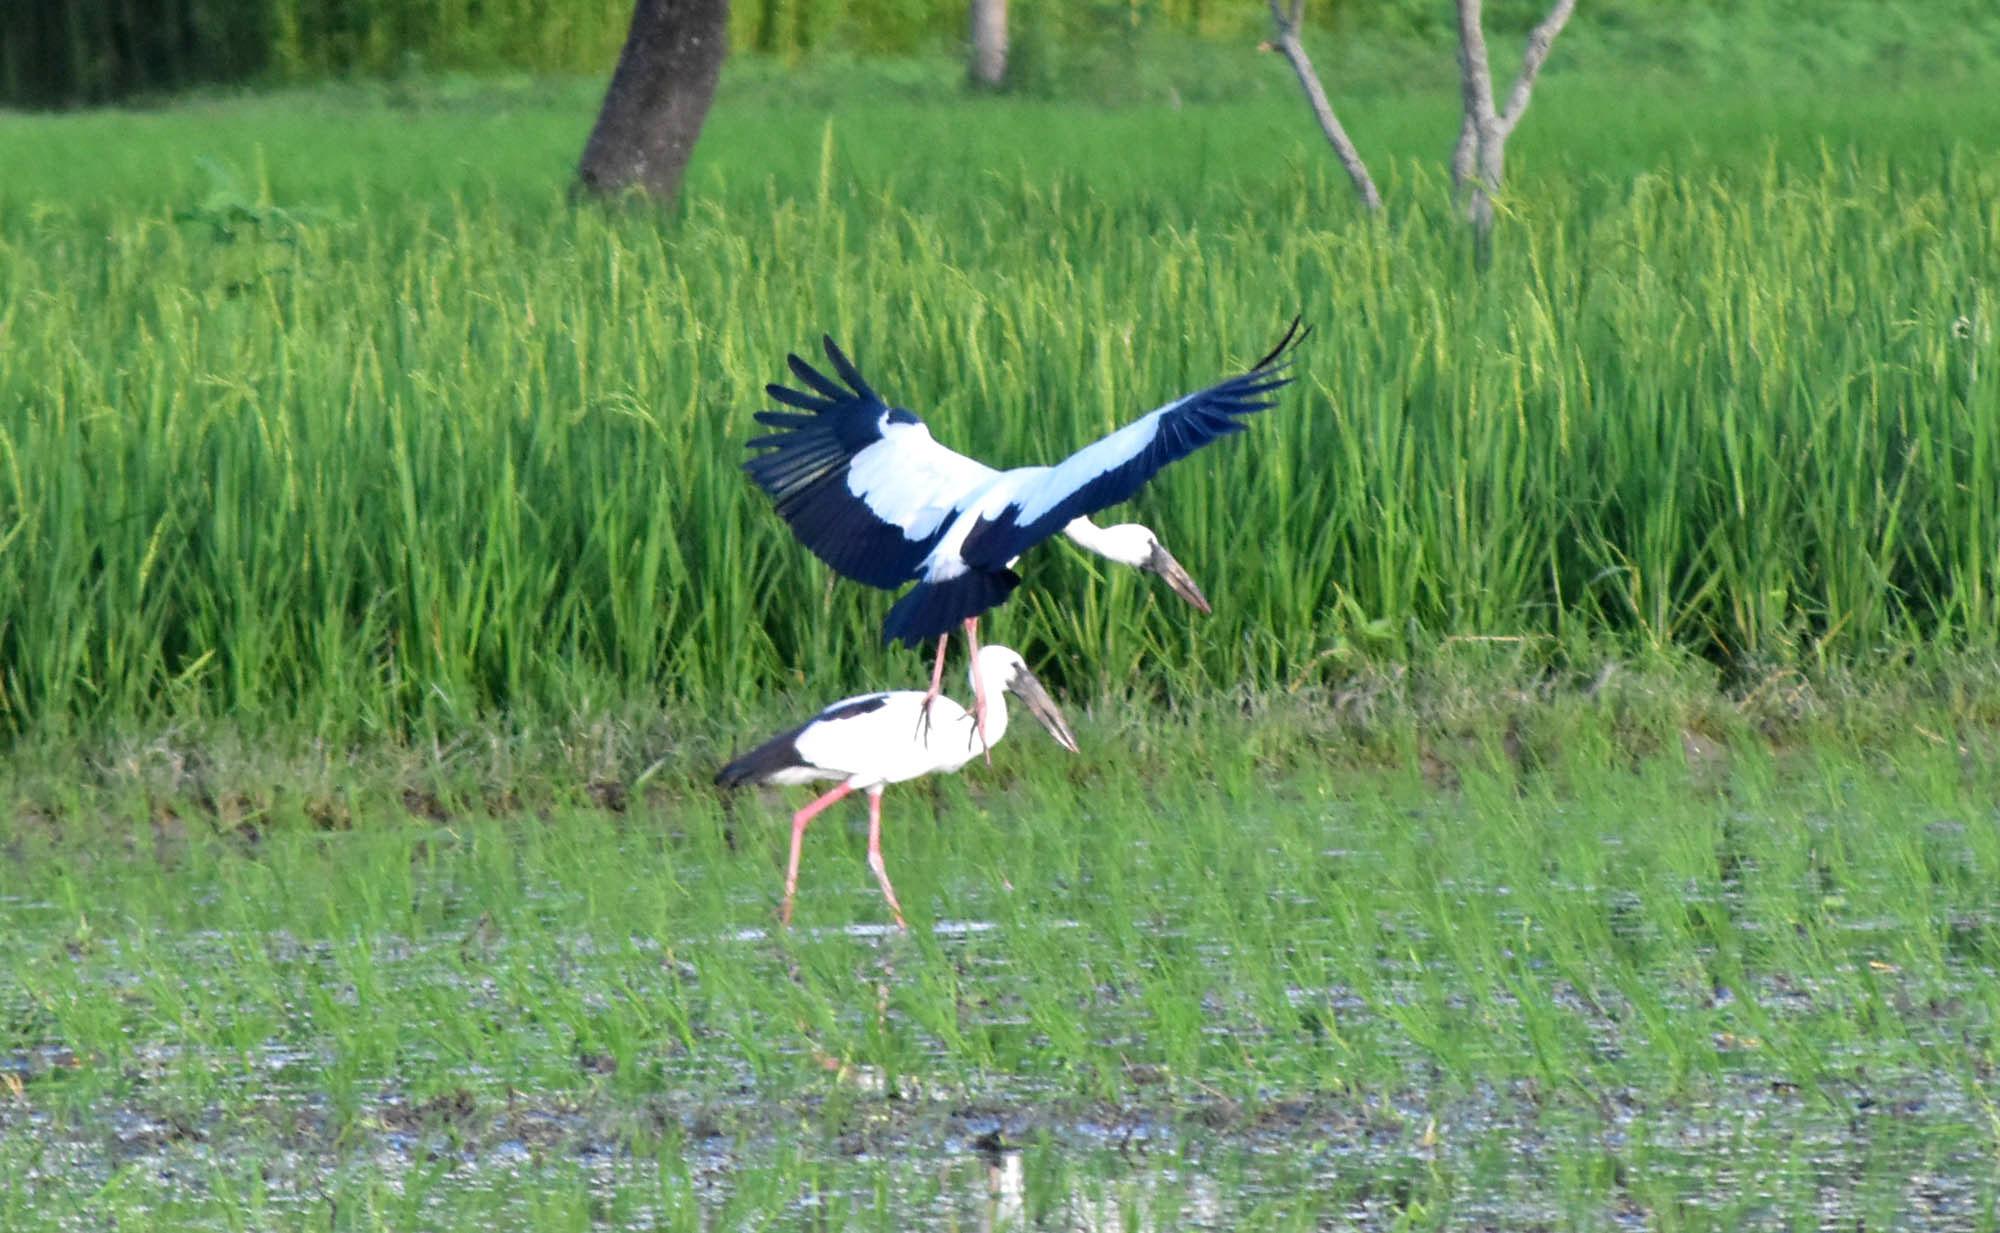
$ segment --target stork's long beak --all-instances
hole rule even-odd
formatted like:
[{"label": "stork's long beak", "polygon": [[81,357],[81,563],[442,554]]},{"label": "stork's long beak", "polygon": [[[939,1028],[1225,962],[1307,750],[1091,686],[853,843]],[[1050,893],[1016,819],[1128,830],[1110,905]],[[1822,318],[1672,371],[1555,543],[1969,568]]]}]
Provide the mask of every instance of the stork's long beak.
[{"label": "stork's long beak", "polygon": [[1078,752],[1078,745],[1059,709],[1036,677],[1022,667],[1008,688],[1019,697],[1027,708],[1059,744],[1072,753]]},{"label": "stork's long beak", "polygon": [[1161,545],[1156,542],[1145,568],[1160,575],[1174,592],[1205,615],[1213,612],[1210,604],[1199,587],[1173,556]]}]

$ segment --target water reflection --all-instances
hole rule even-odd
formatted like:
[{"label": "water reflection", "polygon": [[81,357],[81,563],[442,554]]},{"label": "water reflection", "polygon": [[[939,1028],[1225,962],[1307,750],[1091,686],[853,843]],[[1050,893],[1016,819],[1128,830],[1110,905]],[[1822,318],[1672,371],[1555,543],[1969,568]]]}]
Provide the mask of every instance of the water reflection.
[{"label": "water reflection", "polygon": [[986,1162],[987,1200],[980,1225],[981,1233],[999,1233],[1020,1228],[1025,1214],[1025,1154],[1019,1150],[1003,1150],[989,1154]]},{"label": "water reflection", "polygon": [[[1053,1153],[1039,1153],[1033,1163],[1044,1202],[1031,1227],[1079,1233],[1153,1233],[1174,1228],[1219,1229],[1227,1227],[1220,1189],[1213,1175],[1158,1165],[1125,1171],[1098,1168],[1087,1179],[1064,1167]],[[1029,1228],[1029,1154],[1021,1148],[981,1151],[984,1194],[976,1226],[980,1233],[1010,1233]]]},{"label": "water reflection", "polygon": [[[739,943],[769,941],[773,936],[812,940],[844,937],[859,940],[883,941],[907,938],[911,931],[890,923],[870,922],[855,922],[842,925],[784,927],[775,930],[760,926],[744,926],[722,933],[720,941]],[[987,920],[961,920],[941,919],[924,926],[934,936],[947,939],[957,939],[993,933],[1001,929],[998,922]],[[1081,929],[1080,921],[1065,919],[1056,919],[1038,923],[1038,929],[1051,930]]]}]

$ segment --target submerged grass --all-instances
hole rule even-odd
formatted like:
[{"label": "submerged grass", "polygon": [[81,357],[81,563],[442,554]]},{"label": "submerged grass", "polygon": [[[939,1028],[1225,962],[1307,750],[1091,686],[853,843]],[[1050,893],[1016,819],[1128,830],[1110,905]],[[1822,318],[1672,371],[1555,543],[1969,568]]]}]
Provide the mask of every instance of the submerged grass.
[{"label": "submerged grass", "polygon": [[[1538,103],[1544,146],[1525,140],[1496,268],[1476,279],[1436,176],[1391,162],[1391,221],[1360,221],[1288,106],[1106,113],[1101,130],[1051,136],[1049,107],[855,108],[823,127],[757,107],[719,121],[700,188],[677,218],[567,209],[547,157],[580,121],[528,100],[535,138],[481,170],[420,152],[494,128],[478,109],[399,112],[364,104],[345,155],[326,144],[323,99],[208,105],[146,118],[14,120],[0,141],[32,155],[0,203],[0,723],[16,737],[234,717],[347,741],[464,733],[493,713],[566,715],[660,691],[711,714],[809,681],[830,695],[915,674],[874,645],[887,596],[829,582],[736,470],[767,380],[827,330],[850,343],[878,388],[919,410],[953,447],[1005,464],[1050,458],[1261,353],[1294,310],[1316,324],[1297,387],[1249,433],[1177,468],[1132,506],[1224,602],[1199,623],[1139,582],[1051,547],[1025,562],[1033,582],[992,629],[1076,691],[1294,687],[1469,635],[1691,651],[1725,662],[1861,663],[1934,645],[1988,647],[2000,622],[2000,399],[1993,382],[2000,187],[1990,145],[1948,138],[1816,148],[1802,126],[1720,156],[1681,151],[1633,178],[1589,174],[1592,145],[1617,164],[1628,138],[1577,84]],[[270,145],[199,191],[186,172],[236,106],[313,147],[309,156]],[[1877,131],[1926,130],[1935,104],[1876,100]],[[112,149],[72,171],[53,152],[96,131]],[[1449,132],[1420,99],[1395,133]],[[1767,114],[1710,101],[1716,133]],[[915,141],[940,153],[903,172],[884,161]],[[388,188],[451,165],[436,196]],[[106,191],[62,198],[82,174]]]},{"label": "submerged grass", "polygon": [[769,935],[785,840],[779,794],[740,800],[733,816],[695,797],[626,815],[569,811],[550,818],[218,833],[137,818],[126,843],[20,839],[0,912],[14,958],[0,975],[0,1129],[10,1229],[157,1221],[181,1227],[897,1227],[993,1212],[975,1140],[997,1169],[1026,1167],[1029,1218],[1068,1228],[1122,1227],[1102,1203],[1148,1227],[1438,1227],[1480,1223],[1742,1228],[1876,1219],[1921,1206],[1957,1228],[1993,1228],[2000,901],[1999,763],[1915,739],[1858,756],[1825,748],[1690,766],[1677,751],[1613,772],[1587,742],[1521,771],[1498,742],[1466,752],[1446,793],[1417,766],[1358,778],[1309,762],[1274,772],[1239,741],[1192,778],[1097,762],[1081,795],[1062,754],[1041,742],[1017,752],[1006,792],[959,780],[890,793],[888,858],[914,929],[906,939],[853,929],[883,920],[852,810],[833,813],[810,834],[796,931]]}]

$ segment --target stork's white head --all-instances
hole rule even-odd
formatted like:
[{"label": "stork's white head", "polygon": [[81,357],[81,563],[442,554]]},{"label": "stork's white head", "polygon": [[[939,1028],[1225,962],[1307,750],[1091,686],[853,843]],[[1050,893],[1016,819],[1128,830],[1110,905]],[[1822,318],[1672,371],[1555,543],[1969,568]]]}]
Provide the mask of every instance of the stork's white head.
[{"label": "stork's white head", "polygon": [[1158,574],[1176,594],[1205,614],[1211,612],[1211,606],[1199,587],[1178,562],[1163,546],[1154,532],[1143,524],[1129,523],[1100,528],[1094,547],[1107,558]]},{"label": "stork's white head", "polygon": [[994,643],[980,649],[977,659],[978,674],[989,689],[998,686],[1016,695],[1058,743],[1071,752],[1077,752],[1078,746],[1061,712],[1020,655],[1010,648]]},{"label": "stork's white head", "polygon": [[1153,554],[1159,544],[1158,538],[1150,528],[1138,523],[1128,523],[1101,527],[1091,527],[1087,545],[1100,555],[1122,564],[1137,568],[1148,568]]}]

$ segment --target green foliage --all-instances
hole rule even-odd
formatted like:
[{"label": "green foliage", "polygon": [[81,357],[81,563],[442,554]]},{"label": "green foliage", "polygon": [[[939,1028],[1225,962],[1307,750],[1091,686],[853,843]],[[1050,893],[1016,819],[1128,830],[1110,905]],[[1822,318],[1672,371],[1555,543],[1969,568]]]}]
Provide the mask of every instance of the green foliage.
[{"label": "green foliage", "polygon": [[[579,72],[603,79],[621,48],[633,5],[625,0],[167,0],[139,16],[123,0],[0,5],[0,104],[41,106],[99,102],[211,83],[296,83],[351,76],[409,77],[413,70]],[[1588,65],[1629,76],[1657,71],[1735,89],[1780,90],[1793,81],[1852,74],[1933,85],[1940,76],[1987,82],[2000,67],[2000,10],[1982,0],[1947,0],[1919,5],[1868,0],[1636,0],[1630,3],[1582,4],[1550,72]],[[1244,77],[1221,70],[1215,53],[1246,48],[1269,36],[1268,10],[1256,0],[1014,0],[1010,78],[1014,90],[1115,102],[1173,94],[1192,100],[1244,89]],[[965,0],[736,0],[731,13],[732,47],[797,63],[841,58],[954,54],[965,44]],[[1450,0],[1315,0],[1306,7],[1316,50],[1336,93],[1372,84],[1398,88],[1450,78],[1456,29]],[[1501,60],[1548,7],[1542,0],[1490,0],[1485,14]]]},{"label": "green foliage", "polygon": [[[1388,221],[1361,219],[1294,99],[1101,111],[1022,100],[952,101],[950,65],[734,73],[678,211],[573,209],[560,198],[597,86],[425,78],[159,111],[16,119],[0,138],[0,783],[0,938],[0,1226],[11,1229],[978,1227],[1001,1223],[975,1143],[1025,1144],[1028,1226],[1396,1227],[1895,1224],[1913,1199],[1972,1228],[1994,1210],[1996,955],[2000,398],[1993,390],[2000,103],[1986,92],[1812,94],[1632,109],[1627,85],[1552,77],[1513,149],[1498,261],[1478,280],[1435,166],[1454,119],[1448,94],[1358,100],[1351,119],[1391,195]],[[809,836],[795,933],[765,936],[782,869],[784,793],[708,794],[715,757],[841,692],[919,678],[919,659],[874,645],[887,597],[827,579],[735,469],[765,382],[828,329],[952,445],[1003,463],[1044,460],[1259,354],[1296,307],[1315,322],[1297,386],[1247,433],[1174,468],[1135,505],[1219,601],[1201,620],[1148,582],[1049,547],[1024,560],[1029,586],[990,622],[1077,702],[1080,759],[1023,730],[994,768],[890,793],[887,858],[916,931],[885,942],[852,810],[827,814]],[[1282,71],[1241,51],[1228,73]]]},{"label": "green foliage", "polygon": [[79,0],[71,3],[19,3],[0,8],[0,105],[46,105],[102,102],[135,94],[173,90],[197,82],[246,80],[263,72],[269,66],[276,8],[267,0],[169,0],[150,6],[142,17],[125,4]]},{"label": "green foliage", "polygon": [[[0,216],[0,721],[17,734],[227,715],[281,717],[332,736],[455,731],[498,711],[555,714],[655,690],[710,708],[809,683],[828,693],[915,676],[916,660],[876,646],[888,595],[830,581],[737,470],[764,384],[827,331],[849,343],[881,390],[922,412],[947,443],[1000,464],[1047,460],[1260,354],[1296,310],[1316,325],[1296,386],[1246,433],[1176,467],[1133,505],[1220,602],[1200,620],[1143,579],[1046,546],[1024,562],[1031,583],[990,628],[1079,691],[1288,685],[1468,634],[1688,649],[1729,665],[1857,660],[1923,644],[1990,646],[2000,625],[2000,396],[1993,385],[2000,180],[1968,147],[1909,141],[1895,155],[1792,145],[1619,178],[1567,173],[1552,153],[1613,166],[1633,128],[1551,87],[1540,150],[1523,134],[1498,264],[1478,280],[1436,173],[1387,163],[1392,225],[1363,221],[1292,107],[1124,115],[1056,139],[1062,109],[1033,104],[863,110],[814,134],[786,113],[739,113],[718,131],[681,217],[568,209],[556,191],[576,127],[561,108],[535,142],[519,115],[448,109],[425,121],[369,110],[340,122],[358,149],[403,146],[390,191],[355,186],[359,165],[302,160],[199,180],[119,162],[229,139],[208,110],[120,155],[114,120],[24,126],[8,166],[36,167],[74,206],[16,181]],[[522,157],[406,197],[451,157],[505,133]],[[107,151],[73,168],[35,150],[38,139]],[[245,114],[254,140],[282,132],[283,107]],[[911,168],[904,148],[949,152]]]}]

